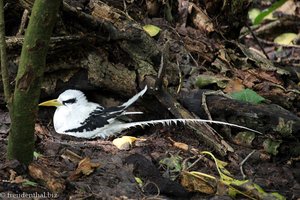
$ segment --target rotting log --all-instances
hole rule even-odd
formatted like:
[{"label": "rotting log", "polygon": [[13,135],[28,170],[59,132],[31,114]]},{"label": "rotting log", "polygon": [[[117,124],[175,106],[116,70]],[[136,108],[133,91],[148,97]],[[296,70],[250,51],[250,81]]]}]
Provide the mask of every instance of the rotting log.
[{"label": "rotting log", "polygon": [[[211,94],[205,96],[207,106],[213,119],[221,119],[226,120],[230,123],[233,123],[251,128],[263,132],[267,132],[272,133],[276,132],[279,134],[278,137],[287,137],[292,135],[296,138],[300,138],[299,131],[300,133],[300,118],[294,114],[287,110],[277,105],[273,104],[253,104],[232,99],[216,94]],[[203,119],[207,118],[205,111],[202,106],[202,97],[210,90],[193,90],[188,92],[182,91],[179,98],[182,105],[192,112],[196,114]],[[281,123],[282,121],[287,123],[286,126],[290,125],[290,129],[281,131],[279,130],[282,125]]]},{"label": "rotting log", "polygon": [[[251,146],[255,148],[262,148],[270,138],[275,141],[279,141],[280,146],[279,153],[292,155],[296,156],[300,154],[299,144],[300,132],[300,118],[289,111],[275,104],[253,104],[232,99],[219,95],[205,95],[207,106],[211,115],[214,120],[218,120],[225,121],[257,130],[266,134],[262,135],[256,135],[252,142]],[[201,118],[206,119],[207,117],[202,106],[202,96],[209,91],[207,90],[195,90],[187,92],[182,91],[179,98],[183,106],[191,112],[194,113]],[[228,135],[227,141],[228,140],[234,141],[234,135]],[[272,137],[268,136],[272,135]]]}]

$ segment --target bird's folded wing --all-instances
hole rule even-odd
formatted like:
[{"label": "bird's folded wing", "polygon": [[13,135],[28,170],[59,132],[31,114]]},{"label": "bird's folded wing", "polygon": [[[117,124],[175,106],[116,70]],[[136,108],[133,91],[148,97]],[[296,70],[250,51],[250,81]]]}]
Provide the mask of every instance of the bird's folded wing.
[{"label": "bird's folded wing", "polygon": [[102,127],[109,124],[112,121],[123,112],[124,112],[123,108],[119,107],[113,107],[105,109],[106,108],[100,107],[98,108],[97,108],[89,114],[89,116],[80,123],[78,123],[78,126],[67,130],[62,131],[66,133],[68,133],[79,132],[77,133],[84,132],[93,131]]}]

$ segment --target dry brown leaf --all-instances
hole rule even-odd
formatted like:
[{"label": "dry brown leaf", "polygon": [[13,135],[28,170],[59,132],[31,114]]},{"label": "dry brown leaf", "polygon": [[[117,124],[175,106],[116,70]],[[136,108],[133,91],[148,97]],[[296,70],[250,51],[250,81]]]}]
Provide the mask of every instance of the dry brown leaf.
[{"label": "dry brown leaf", "polygon": [[285,14],[286,15],[295,15],[296,13],[297,6],[295,2],[296,1],[290,0],[287,1],[281,6],[277,9],[276,8],[276,12],[281,12]]},{"label": "dry brown leaf", "polygon": [[186,23],[188,15],[188,13],[189,1],[187,0],[179,0],[178,3],[178,16],[179,14],[178,22],[180,26],[181,29],[184,29],[186,27]]},{"label": "dry brown leaf", "polygon": [[61,156],[63,159],[66,159],[71,161],[75,163],[81,162],[79,161],[83,159],[83,158],[77,154],[67,149]]},{"label": "dry brown leaf", "polygon": [[26,179],[25,179],[21,176],[17,176],[17,178],[16,176],[13,182],[14,183],[18,183],[16,184],[22,183],[28,180]]},{"label": "dry brown leaf", "polygon": [[85,175],[89,175],[94,172],[94,170],[100,167],[100,163],[96,163],[91,161],[90,158],[86,157],[78,163],[78,166],[76,170],[69,176],[69,180],[75,180],[79,178],[80,176]]},{"label": "dry brown leaf", "polygon": [[31,177],[38,181],[43,185],[48,188],[51,192],[55,193],[59,193],[63,192],[66,186],[64,180],[59,177],[58,173],[47,166],[42,164],[43,163],[36,163],[32,162],[28,167],[29,173]]},{"label": "dry brown leaf", "polygon": [[248,88],[252,88],[255,84],[260,82],[260,80],[255,75],[248,72],[248,70],[241,70],[237,69],[236,71],[235,69],[235,74],[236,74],[238,78],[242,80],[242,84]]},{"label": "dry brown leaf", "polygon": [[101,19],[104,19],[109,21],[113,23],[118,20],[120,19],[121,15],[119,14],[117,9],[114,9],[106,4],[101,2],[98,2],[93,4],[93,8],[92,15]]},{"label": "dry brown leaf", "polygon": [[235,79],[231,79],[228,83],[225,89],[224,90],[225,93],[230,93],[242,91],[245,87],[244,86],[242,83],[242,80],[238,78],[233,78]]},{"label": "dry brown leaf", "polygon": [[10,169],[9,172],[10,172],[10,176],[9,180],[12,184],[13,183],[19,184],[25,182],[23,181],[27,181],[27,179],[25,179],[21,176],[17,176],[17,174],[14,170]]},{"label": "dry brown leaf", "polygon": [[35,134],[49,137],[51,135],[48,129],[47,129],[40,124],[36,123],[35,126]]},{"label": "dry brown leaf", "polygon": [[179,142],[174,142],[173,145],[175,147],[185,151],[188,151],[189,147],[187,144]]},{"label": "dry brown leaf", "polygon": [[255,84],[260,82],[260,81],[257,77],[256,75],[248,73],[249,72],[245,72],[245,78],[243,80],[243,84],[248,88],[252,88]]},{"label": "dry brown leaf", "polygon": [[10,172],[10,183],[20,184],[28,182],[31,182],[27,179],[24,179],[23,176],[15,176],[18,174],[13,170],[9,170]]},{"label": "dry brown leaf", "polygon": [[160,6],[157,0],[146,0],[146,5],[148,14],[151,16],[157,16],[158,12],[159,14]]},{"label": "dry brown leaf", "polygon": [[90,175],[94,170],[94,169],[99,167],[100,165],[99,163],[95,163],[91,162],[90,158],[85,158],[79,162],[78,167],[76,170],[78,173],[79,171],[85,175]]},{"label": "dry brown leaf", "polygon": [[216,189],[215,183],[216,185],[215,181],[204,176],[196,176],[189,172],[183,171],[181,175],[181,185],[187,189],[188,191],[195,192],[199,192],[207,194],[213,194],[216,192],[215,187]]},{"label": "dry brown leaf", "polygon": [[251,69],[253,70],[248,70],[249,73],[263,80],[269,81],[275,84],[282,84],[282,81],[277,78],[276,75],[277,73],[273,71],[266,71]]},{"label": "dry brown leaf", "polygon": [[172,138],[168,137],[168,139],[172,142],[173,146],[182,150],[187,151],[189,150],[189,146],[187,144],[179,142],[174,141]]},{"label": "dry brown leaf", "polygon": [[190,13],[193,12],[194,16],[193,14],[192,19],[193,23],[198,29],[207,31],[208,32],[213,32],[214,30],[213,24],[212,21],[204,11],[199,7],[193,3],[189,3],[189,7]]},{"label": "dry brown leaf", "polygon": [[17,174],[14,170],[10,169],[9,171],[10,175],[9,181],[11,181],[15,180],[15,178]]}]

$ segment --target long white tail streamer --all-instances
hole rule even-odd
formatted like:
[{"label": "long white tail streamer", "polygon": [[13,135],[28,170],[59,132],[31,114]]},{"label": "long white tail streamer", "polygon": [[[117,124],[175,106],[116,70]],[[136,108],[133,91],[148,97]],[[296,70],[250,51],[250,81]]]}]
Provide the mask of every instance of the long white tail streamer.
[{"label": "long white tail streamer", "polygon": [[100,137],[104,138],[114,134],[130,128],[136,127],[140,127],[144,128],[146,126],[161,124],[165,126],[169,126],[173,124],[177,125],[179,123],[187,124],[188,123],[212,123],[216,124],[227,125],[233,127],[239,128],[250,131],[260,134],[262,134],[261,132],[242,126],[225,122],[219,121],[200,119],[165,119],[161,120],[153,120],[137,122],[123,123],[117,122],[109,125],[107,128],[103,127],[100,132],[92,136],[93,137]]},{"label": "long white tail streamer", "polygon": [[145,86],[145,88],[141,91],[135,95],[126,102],[121,105],[121,107],[123,106],[125,107],[124,110],[134,103],[136,101],[142,96],[144,95],[144,94],[147,90],[147,86]]}]

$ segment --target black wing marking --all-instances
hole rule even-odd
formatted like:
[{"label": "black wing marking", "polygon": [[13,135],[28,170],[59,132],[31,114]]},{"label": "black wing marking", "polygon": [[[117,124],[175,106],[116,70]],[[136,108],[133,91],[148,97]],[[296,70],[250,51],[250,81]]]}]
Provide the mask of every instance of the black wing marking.
[{"label": "black wing marking", "polygon": [[119,107],[114,107],[106,108],[106,109],[102,107],[97,107],[96,110],[89,114],[91,115],[83,122],[81,124],[79,127],[67,130],[64,132],[77,132],[92,131],[98,128],[104,127],[105,125],[109,124],[108,120],[114,118],[115,118],[122,114],[124,111],[125,106],[117,106]]}]

